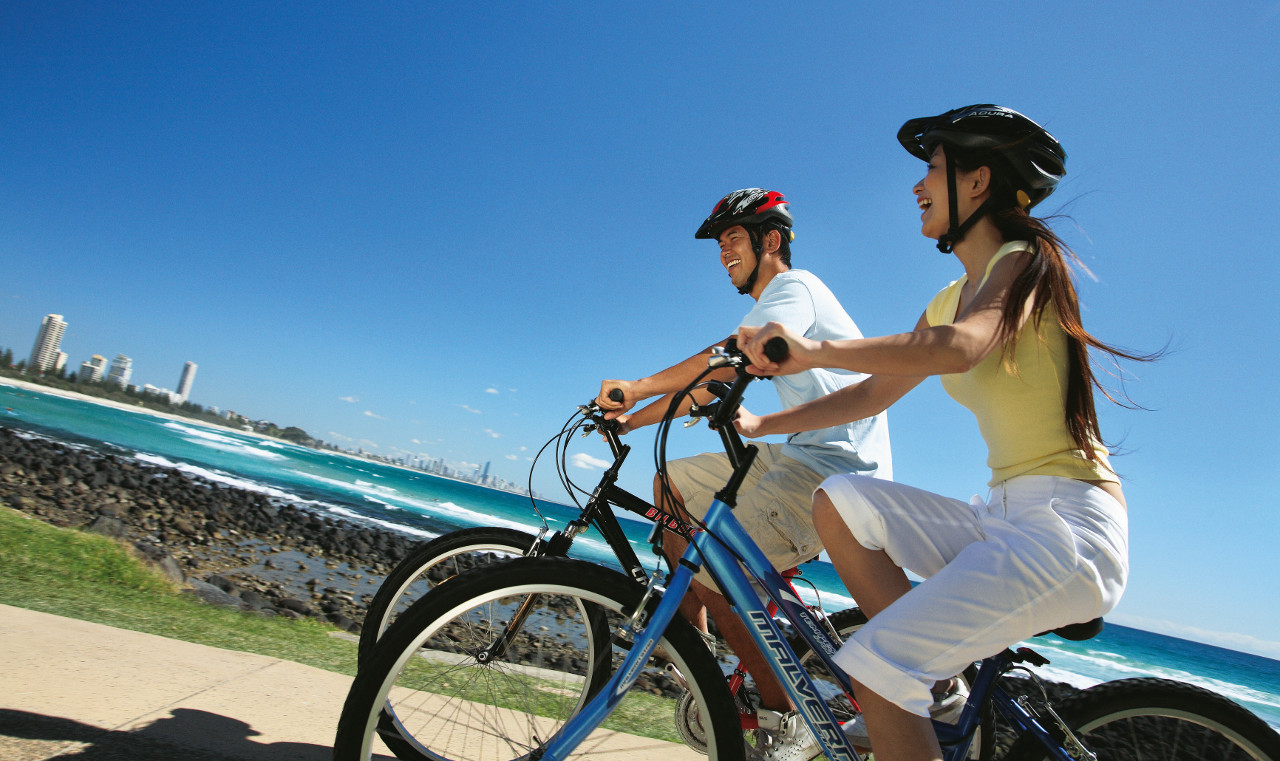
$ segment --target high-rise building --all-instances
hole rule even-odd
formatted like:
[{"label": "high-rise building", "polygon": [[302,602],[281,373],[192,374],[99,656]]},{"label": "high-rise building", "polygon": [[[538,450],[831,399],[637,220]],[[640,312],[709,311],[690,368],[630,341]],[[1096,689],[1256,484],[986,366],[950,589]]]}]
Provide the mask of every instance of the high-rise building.
[{"label": "high-rise building", "polygon": [[91,359],[82,363],[79,373],[79,378],[81,382],[98,382],[103,380],[107,367],[107,361],[102,355],[94,355]]},{"label": "high-rise building", "polygon": [[131,376],[132,368],[132,359],[122,354],[118,354],[111,362],[108,374],[108,382],[123,388],[127,388]]},{"label": "high-rise building", "polygon": [[178,386],[177,395],[183,402],[188,401],[197,368],[197,364],[189,361],[185,363]]},{"label": "high-rise building", "polygon": [[60,343],[67,325],[63,320],[61,315],[49,314],[44,317],[34,345],[28,365],[33,372],[42,373],[56,368],[59,357]]}]

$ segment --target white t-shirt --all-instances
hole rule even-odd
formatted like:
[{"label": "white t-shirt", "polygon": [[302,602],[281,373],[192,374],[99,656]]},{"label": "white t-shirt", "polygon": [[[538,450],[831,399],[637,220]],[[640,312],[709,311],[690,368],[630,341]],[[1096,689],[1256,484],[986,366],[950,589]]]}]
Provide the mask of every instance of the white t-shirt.
[{"label": "white t-shirt", "polygon": [[[742,321],[742,326],[762,326],[769,322],[778,322],[811,340],[833,340],[862,338],[860,331],[830,290],[811,272],[793,269],[775,276],[766,287],[755,305]],[[892,480],[890,444],[886,412],[873,417],[838,426],[793,434],[788,437],[782,452],[824,476],[840,473],[856,473]],[[784,409],[822,397],[864,379],[867,375],[839,369],[812,369],[797,374],[772,378]]]}]

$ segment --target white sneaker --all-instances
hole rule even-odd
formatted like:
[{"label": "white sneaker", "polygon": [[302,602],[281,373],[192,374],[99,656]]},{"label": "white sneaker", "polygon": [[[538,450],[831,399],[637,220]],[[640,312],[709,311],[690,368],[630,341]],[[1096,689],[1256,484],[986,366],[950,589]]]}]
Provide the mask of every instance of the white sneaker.
[{"label": "white sneaker", "polygon": [[810,731],[807,725],[797,712],[792,711],[781,716],[777,730],[762,729],[756,730],[756,747],[748,746],[746,756],[749,761],[808,761],[822,754],[822,749],[817,739]]},{"label": "white sneaker", "polygon": [[[934,702],[929,711],[931,719],[945,723],[955,723],[963,710],[969,694],[967,685],[960,678],[953,678],[946,692],[941,695],[934,693]],[[864,717],[860,713],[852,720],[841,726],[842,732],[851,743],[859,748],[872,749],[871,743],[866,728]]]}]

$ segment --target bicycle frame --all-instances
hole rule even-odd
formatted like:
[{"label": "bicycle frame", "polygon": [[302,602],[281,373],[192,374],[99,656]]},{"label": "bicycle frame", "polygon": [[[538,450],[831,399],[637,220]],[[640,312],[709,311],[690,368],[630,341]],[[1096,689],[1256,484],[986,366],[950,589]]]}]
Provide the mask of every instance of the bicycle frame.
[{"label": "bicycle frame", "polygon": [[[641,583],[648,583],[649,578],[609,505],[615,505],[655,523],[686,538],[691,537],[697,529],[623,489],[616,484],[621,467],[630,451],[630,446],[620,443],[615,427],[597,422],[593,425],[604,437],[614,456],[614,462],[604,473],[577,518],[573,519],[565,530],[556,532],[547,542],[547,554],[565,556],[573,539],[592,524],[599,530],[626,573]],[[595,417],[588,410],[587,417]],[[592,409],[584,405],[583,411]]]},{"label": "bicycle frame", "polygon": [[[819,657],[847,695],[854,695],[848,675],[832,661],[839,647],[762,552],[731,512],[737,491],[757,451],[754,446],[743,446],[732,424],[709,409],[713,428],[719,430],[736,468],[727,486],[716,497],[704,520],[706,531],[696,532],[648,621],[641,621],[643,606],[635,613],[630,630],[635,640],[621,667],[599,693],[560,729],[537,758],[552,761],[563,759],[613,711],[633,684],[675,615],[696,574],[704,564],[750,632],[756,644],[829,758],[844,761],[862,758],[841,731],[839,724],[753,586],[748,572]],[[1049,733],[1026,703],[1014,700],[998,686],[997,679],[1014,664],[1029,657],[1007,650],[983,661],[957,724],[933,723],[945,761],[965,759],[987,700],[1019,731],[1036,736],[1056,761],[1078,761],[1089,753],[1082,748],[1068,750]],[[740,367],[738,380],[721,402],[727,410],[736,407],[748,381]]]}]

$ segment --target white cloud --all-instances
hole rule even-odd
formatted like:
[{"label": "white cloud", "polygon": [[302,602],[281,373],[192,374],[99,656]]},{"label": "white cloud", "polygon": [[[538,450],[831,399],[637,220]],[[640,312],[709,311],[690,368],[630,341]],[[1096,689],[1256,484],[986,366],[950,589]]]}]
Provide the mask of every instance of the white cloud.
[{"label": "white cloud", "polygon": [[502,435],[489,429],[483,429],[483,433],[484,433],[494,438],[500,438]]},{"label": "white cloud", "polygon": [[363,412],[364,416],[376,419],[382,420],[386,420],[387,418],[376,414],[371,411],[367,410]]},{"label": "white cloud", "polygon": [[519,459],[519,456],[514,454],[507,454],[509,455],[505,455],[505,459],[516,461]]},{"label": "white cloud", "polygon": [[349,403],[357,403],[359,400],[359,398],[354,396],[346,396],[342,397],[339,397],[339,400]]},{"label": "white cloud", "polygon": [[495,395],[500,393],[497,389],[493,388],[487,388],[486,390],[485,388],[485,393],[491,394],[495,394]]},{"label": "white cloud", "polygon": [[334,432],[329,432],[328,436],[332,439],[340,441],[352,442],[355,441],[354,439],[338,433]]},{"label": "white cloud", "polygon": [[460,406],[462,409],[475,414],[481,414],[481,411],[470,407],[470,406],[464,404]]},{"label": "white cloud", "polygon": [[410,439],[410,443],[412,443],[416,445],[421,445],[422,443],[421,441],[415,438],[416,439]]},{"label": "white cloud", "polygon": [[612,463],[583,453],[576,453],[570,458],[573,465],[576,467],[589,470],[602,469],[609,467]]}]

